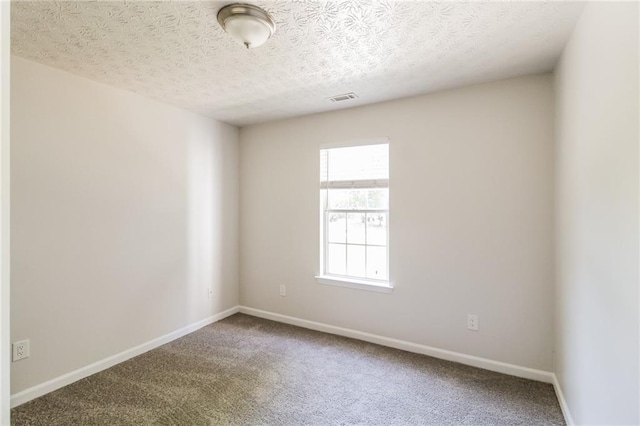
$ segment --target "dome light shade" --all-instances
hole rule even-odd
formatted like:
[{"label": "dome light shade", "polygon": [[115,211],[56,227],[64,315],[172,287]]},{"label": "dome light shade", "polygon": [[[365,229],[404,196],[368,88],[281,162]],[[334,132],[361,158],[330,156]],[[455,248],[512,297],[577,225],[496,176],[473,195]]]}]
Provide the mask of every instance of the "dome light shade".
[{"label": "dome light shade", "polygon": [[218,13],[217,18],[222,28],[233,38],[241,44],[248,48],[252,48],[260,46],[266,42],[275,31],[275,24],[269,15],[263,10],[255,6],[246,4],[234,4],[223,7]]}]

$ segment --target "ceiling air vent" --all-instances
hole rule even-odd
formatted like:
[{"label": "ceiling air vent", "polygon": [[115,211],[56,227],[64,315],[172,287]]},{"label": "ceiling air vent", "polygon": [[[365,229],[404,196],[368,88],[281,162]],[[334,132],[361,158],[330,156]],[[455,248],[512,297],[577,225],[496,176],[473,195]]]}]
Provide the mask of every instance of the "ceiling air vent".
[{"label": "ceiling air vent", "polygon": [[352,92],[344,94],[338,95],[328,98],[331,102],[341,102],[349,100],[357,99],[359,97],[354,93]]}]

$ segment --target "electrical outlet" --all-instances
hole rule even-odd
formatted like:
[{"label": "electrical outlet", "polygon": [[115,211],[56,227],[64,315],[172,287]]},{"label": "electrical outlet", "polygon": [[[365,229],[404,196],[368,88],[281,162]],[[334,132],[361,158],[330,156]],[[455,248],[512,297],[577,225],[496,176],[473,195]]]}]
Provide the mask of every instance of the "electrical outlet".
[{"label": "electrical outlet", "polygon": [[478,331],[479,329],[479,323],[478,316],[469,314],[468,316],[467,314],[467,326],[469,330]]},{"label": "electrical outlet", "polygon": [[208,290],[208,299],[212,299],[211,298],[213,294],[213,291],[211,287],[209,287]]},{"label": "electrical outlet", "polygon": [[284,285],[280,285],[280,296],[286,296],[286,286]]},{"label": "electrical outlet", "polygon": [[29,346],[29,340],[25,340],[21,341],[15,342],[12,345],[12,360],[13,362],[21,360],[29,357],[30,353]]}]

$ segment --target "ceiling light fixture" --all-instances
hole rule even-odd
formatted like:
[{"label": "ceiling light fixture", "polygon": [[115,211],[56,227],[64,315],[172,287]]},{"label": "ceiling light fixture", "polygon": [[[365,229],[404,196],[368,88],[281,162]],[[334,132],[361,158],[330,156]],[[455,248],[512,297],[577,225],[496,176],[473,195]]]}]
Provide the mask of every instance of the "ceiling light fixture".
[{"label": "ceiling light fixture", "polygon": [[237,3],[225,6],[219,10],[217,17],[218,22],[225,31],[248,49],[260,46],[266,42],[275,31],[276,27],[274,22],[267,12],[257,6]]}]

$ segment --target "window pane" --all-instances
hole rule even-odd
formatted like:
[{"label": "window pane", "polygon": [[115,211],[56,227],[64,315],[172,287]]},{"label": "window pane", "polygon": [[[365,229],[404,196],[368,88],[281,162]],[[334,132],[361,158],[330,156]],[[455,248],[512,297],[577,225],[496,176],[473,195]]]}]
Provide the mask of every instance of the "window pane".
[{"label": "window pane", "polygon": [[338,190],[332,189],[328,191],[328,209],[347,209],[349,204],[349,195],[348,190]]},{"label": "window pane", "polygon": [[357,277],[365,277],[365,246],[357,246],[347,245],[347,275]]},{"label": "window pane", "polygon": [[350,243],[361,244],[365,244],[365,213],[347,213],[347,242]]},{"label": "window pane", "polygon": [[346,275],[346,246],[341,244],[328,244],[327,269],[327,273],[332,274]]},{"label": "window pane", "polygon": [[370,209],[379,209],[388,210],[388,188],[379,188],[375,189],[332,189],[328,190],[328,209],[357,209],[361,210]]},{"label": "window pane", "polygon": [[346,215],[343,213],[327,213],[328,217],[328,243],[346,243]]},{"label": "window pane", "polygon": [[387,251],[386,247],[367,247],[367,273],[366,277],[373,279],[386,280],[388,279],[387,266]]},{"label": "window pane", "polygon": [[329,197],[329,209],[366,209],[367,203],[367,189],[328,189]]},{"label": "window pane", "polygon": [[367,227],[367,239],[366,244],[379,245],[387,245],[387,217],[386,213],[368,212],[366,221]]},{"label": "window pane", "polygon": [[367,190],[367,207],[370,209],[379,209],[388,210],[388,188],[379,188],[377,189],[371,189]]},{"label": "window pane", "polygon": [[380,144],[376,145],[360,146],[329,149],[321,151],[321,181],[352,180],[388,179],[389,175],[388,166],[388,144]]}]

